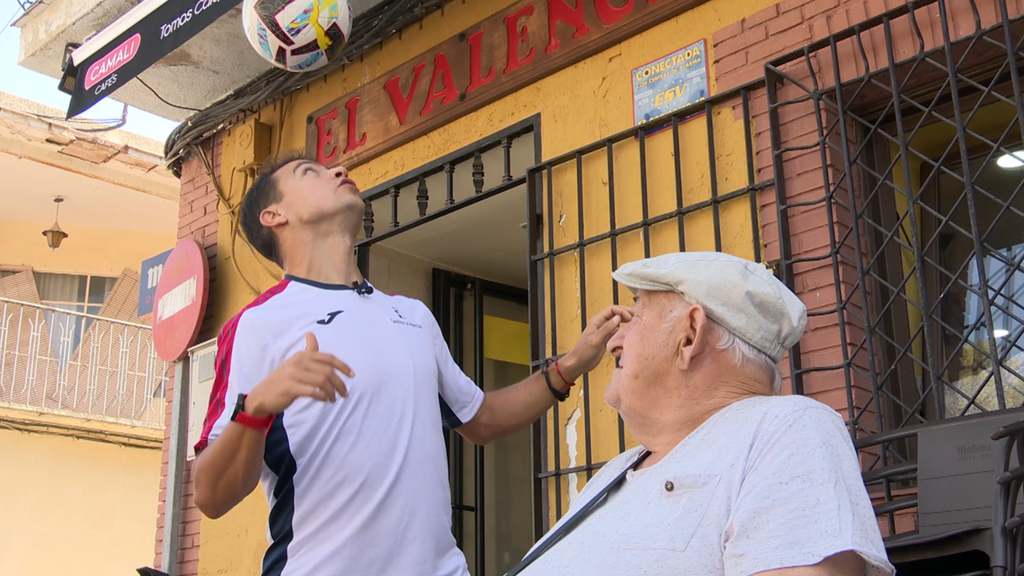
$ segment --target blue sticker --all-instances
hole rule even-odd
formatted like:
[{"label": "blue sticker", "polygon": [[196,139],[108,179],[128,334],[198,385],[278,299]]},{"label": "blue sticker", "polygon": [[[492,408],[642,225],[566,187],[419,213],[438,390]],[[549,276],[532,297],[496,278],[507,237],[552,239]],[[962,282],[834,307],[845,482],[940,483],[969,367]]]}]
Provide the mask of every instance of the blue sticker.
[{"label": "blue sticker", "polygon": [[709,76],[706,58],[706,41],[702,40],[645,65],[633,69],[631,75],[634,103],[634,120],[636,126],[645,124],[689,106],[706,100],[709,95]]}]

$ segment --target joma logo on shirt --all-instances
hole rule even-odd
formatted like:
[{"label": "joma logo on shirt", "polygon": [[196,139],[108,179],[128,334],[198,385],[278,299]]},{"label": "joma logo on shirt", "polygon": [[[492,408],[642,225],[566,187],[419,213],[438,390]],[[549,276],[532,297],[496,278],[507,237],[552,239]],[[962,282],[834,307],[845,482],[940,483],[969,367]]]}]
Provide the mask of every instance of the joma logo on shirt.
[{"label": "joma logo on shirt", "polygon": [[316,323],[320,325],[328,325],[339,315],[344,312],[341,310],[335,311],[328,314],[326,318],[317,321]]},{"label": "joma logo on shirt", "polygon": [[396,308],[392,308],[394,313],[397,318],[391,319],[392,323],[402,325],[413,327],[418,329],[422,329],[421,325],[409,322],[405,318],[400,311]]}]

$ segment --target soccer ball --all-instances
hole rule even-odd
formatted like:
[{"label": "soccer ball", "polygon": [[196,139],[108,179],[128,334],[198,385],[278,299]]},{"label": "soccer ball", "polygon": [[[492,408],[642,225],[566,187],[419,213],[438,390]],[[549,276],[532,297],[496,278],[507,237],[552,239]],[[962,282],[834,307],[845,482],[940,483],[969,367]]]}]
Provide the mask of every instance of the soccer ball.
[{"label": "soccer ball", "polygon": [[353,16],[349,0],[244,0],[242,16],[244,31],[249,42],[258,53],[279,68],[294,72],[311,71],[322,67],[339,57],[349,37]]}]

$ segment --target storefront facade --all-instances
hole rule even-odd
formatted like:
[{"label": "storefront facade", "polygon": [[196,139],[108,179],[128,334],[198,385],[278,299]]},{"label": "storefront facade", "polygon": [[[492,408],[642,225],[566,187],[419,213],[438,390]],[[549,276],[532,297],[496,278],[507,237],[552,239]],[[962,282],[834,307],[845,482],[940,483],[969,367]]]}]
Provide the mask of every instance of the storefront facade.
[{"label": "storefront facade", "polygon": [[[915,487],[870,475],[914,454],[913,439],[878,436],[924,423],[1021,406],[1024,387],[1013,362],[1024,327],[1013,284],[1021,258],[1014,236],[1022,179],[1010,154],[1021,147],[1020,19],[1024,3],[1017,0],[875,1],[810,0],[542,1],[475,0],[449,4],[351,64],[235,120],[182,160],[181,237],[195,237],[207,246],[213,278],[205,340],[282,274],[245,245],[234,218],[242,197],[266,155],[300,150],[327,165],[349,165],[368,202],[359,264],[378,289],[421,299],[433,309],[463,369],[488,390],[516,381],[545,360],[570,350],[589,315],[612,302],[631,303],[630,295],[612,284],[610,272],[622,263],[671,251],[719,250],[765,263],[803,299],[812,314],[807,335],[784,362],[785,392],[809,395],[838,409],[848,420],[887,535],[917,529]],[[568,507],[597,467],[636,442],[602,398],[612,363],[607,361],[532,429],[481,450],[450,437],[454,530],[474,574],[502,575]],[[257,573],[265,544],[266,503],[260,490],[220,521],[204,520],[190,503],[187,472],[178,574]]]}]

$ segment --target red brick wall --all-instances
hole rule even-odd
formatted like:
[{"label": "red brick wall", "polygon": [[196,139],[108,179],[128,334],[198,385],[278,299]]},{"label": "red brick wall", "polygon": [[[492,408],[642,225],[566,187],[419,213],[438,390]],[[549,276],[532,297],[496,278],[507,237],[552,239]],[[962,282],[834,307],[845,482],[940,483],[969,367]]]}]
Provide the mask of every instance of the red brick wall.
[{"label": "red brick wall", "polygon": [[[859,371],[851,371],[851,392],[848,397],[844,371],[836,369],[804,374],[804,393],[834,407],[845,416],[849,414],[850,398],[861,423],[869,426],[875,422],[870,384],[863,375],[872,372],[865,350],[854,347],[865,339],[861,290],[869,290],[858,283],[856,244],[850,235],[841,250],[845,255],[835,271],[830,258],[793,265],[794,288],[811,312],[834,310],[842,297],[847,311],[845,332],[840,330],[837,313],[811,318],[801,345],[802,368],[825,368],[843,364],[843,338]],[[906,3],[902,0],[785,0],[745,19],[727,26],[713,35],[714,69],[720,93],[765,77],[765,64]],[[848,199],[841,136],[837,127],[830,136],[823,167],[818,121],[813,102],[794,103],[778,108],[780,149],[792,149],[782,155],[782,174],[775,174],[766,88],[752,93],[751,109],[755,133],[756,160],[759,180],[784,180],[787,204],[825,199],[824,172],[840,198]],[[844,81],[888,66],[884,28],[878,26],[863,34],[863,53],[853,39],[838,43],[834,61],[829,47],[779,68],[793,79],[779,84],[777,102],[786,102],[808,95],[792,81],[827,90],[835,85],[835,67]],[[787,209],[790,255],[795,259],[830,255],[830,237],[842,238],[852,232],[853,217],[845,208],[834,205],[831,231],[824,203]],[[921,40],[905,16],[890,22],[894,56],[899,61],[920,53],[922,40],[927,51],[943,43],[938,4],[916,12]],[[777,261],[781,254],[775,189],[762,193],[760,218],[766,261]],[[947,2],[951,40],[976,32],[976,24],[970,2]],[[994,24],[999,20],[997,0],[976,0],[982,29]],[[896,532],[912,530],[917,522],[915,509],[898,513]],[[1024,13],[1024,0],[1006,0],[1010,18]],[[827,111],[819,117],[827,128],[837,122]],[[862,455],[867,464],[872,454]]]},{"label": "red brick wall", "polygon": [[[201,158],[193,154],[184,160],[181,171],[181,188],[179,215],[178,239],[193,238],[204,246],[209,260],[211,289],[216,277],[218,224],[218,206],[216,190]],[[198,572],[200,512],[195,506],[192,495],[192,463],[186,463],[183,474],[182,511],[179,529],[178,574],[182,576],[196,576]],[[155,567],[161,567],[170,438],[173,389],[173,377],[168,384],[166,408],[166,425],[163,445],[160,488],[155,548]],[[204,142],[204,149],[213,167],[215,175],[219,178],[222,150],[222,138],[216,136],[211,147],[211,141]],[[213,305],[208,305],[206,317],[199,338],[200,342],[210,338],[217,332],[211,324]]]},{"label": "red brick wall", "polygon": [[[764,77],[766,63],[902,5],[904,0],[786,0],[723,28],[713,35],[714,72],[720,93]],[[821,150],[813,146],[818,140],[818,127],[812,102],[779,108],[780,135],[784,149],[805,145],[811,148],[783,155],[783,174],[774,174],[771,137],[769,130],[767,92],[763,88],[752,94],[751,108],[756,136],[756,159],[760,179],[784,178],[788,203],[823,199],[824,191]],[[824,204],[788,210],[791,257],[798,258],[828,255],[830,232]],[[843,362],[842,338],[836,314],[811,318],[801,348],[803,368],[835,366]],[[835,274],[830,259],[794,265],[794,289],[812,312],[835,309],[837,301]],[[864,35],[864,55],[851,39],[838,45],[836,60],[844,81],[865,72],[865,65],[873,71],[888,65],[883,28],[877,27]],[[805,393],[846,413],[848,399],[842,371],[807,373],[803,379]],[[783,66],[781,70],[810,87],[812,70],[821,89],[833,86],[833,62],[828,48],[812,54],[809,65],[804,59]],[[779,232],[775,190],[768,190],[761,197],[761,223],[767,261],[780,259]],[[856,270],[852,239],[846,247],[852,257],[838,268],[841,297],[849,302],[847,309],[855,315],[863,315]],[[893,21],[891,31],[897,60],[917,54],[921,48],[906,16]],[[947,2],[951,36],[954,40],[976,31],[975,18],[969,2]],[[938,4],[916,13],[926,51],[942,43]],[[864,422],[871,421],[870,382],[854,373],[852,401],[857,409],[868,409]],[[998,3],[994,0],[977,0],[982,28],[998,22]],[[850,232],[852,217],[840,207],[834,212],[833,235],[839,238]],[[864,340],[864,325],[850,314],[845,334],[848,346]],[[828,151],[826,165],[833,186],[844,171],[842,156]],[[780,86],[779,101],[807,95],[788,82]],[[1010,17],[1024,12],[1024,0],[1007,0]],[[864,373],[871,371],[863,350],[853,358]],[[837,132],[833,145],[842,146]],[[822,117],[827,126],[835,118]],[[837,195],[849,194],[841,187]]]}]

